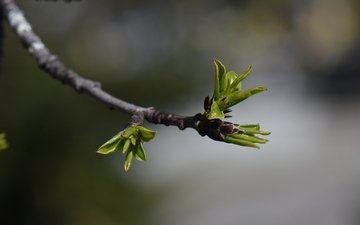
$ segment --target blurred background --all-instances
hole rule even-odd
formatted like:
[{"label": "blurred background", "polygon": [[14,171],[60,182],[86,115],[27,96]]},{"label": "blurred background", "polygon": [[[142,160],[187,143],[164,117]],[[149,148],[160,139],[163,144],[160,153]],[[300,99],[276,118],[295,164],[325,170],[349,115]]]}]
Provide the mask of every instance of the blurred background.
[{"label": "blurred background", "polygon": [[78,94],[72,89],[51,78],[39,68],[6,23],[0,83],[0,132],[6,132],[10,147],[0,153],[0,224],[104,224],[149,224],[198,225],[202,224],[293,225],[307,224],[360,225],[360,148],[358,144],[360,124],[360,40],[360,3],[356,0],[229,0],[138,1],[120,0],[62,2],[17,0],[17,2],[35,31],[50,50],[68,66],[84,77],[101,82],[104,90],[121,99],[146,107],[153,106],[159,110],[185,115],[193,115],[203,111],[203,99],[213,91],[213,58],[219,59],[228,69],[240,73],[249,65],[253,66],[252,74],[242,83],[245,89],[255,86],[266,86],[268,91],[255,96],[234,108],[231,121],[239,123],[260,123],[263,130],[272,132],[266,145],[262,145],[260,150],[216,142],[200,136],[192,129],[181,131],[177,128],[145,123],[146,127],[158,131],[155,140],[145,144],[148,162],[142,163],[134,160],[128,173],[123,170],[124,155],[119,152],[104,156],[95,153],[96,149],[122,129],[129,120],[128,115],[118,111],[112,111],[86,94]]}]

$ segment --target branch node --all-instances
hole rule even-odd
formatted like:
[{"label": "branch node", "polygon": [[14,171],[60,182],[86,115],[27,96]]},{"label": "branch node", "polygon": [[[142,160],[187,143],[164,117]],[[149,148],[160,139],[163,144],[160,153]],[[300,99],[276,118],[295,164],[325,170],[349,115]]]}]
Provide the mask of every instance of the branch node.
[{"label": "branch node", "polygon": [[144,118],[144,114],[142,110],[138,108],[139,109],[136,109],[135,113],[131,116],[131,120],[129,125],[127,126],[134,125],[142,125]]}]

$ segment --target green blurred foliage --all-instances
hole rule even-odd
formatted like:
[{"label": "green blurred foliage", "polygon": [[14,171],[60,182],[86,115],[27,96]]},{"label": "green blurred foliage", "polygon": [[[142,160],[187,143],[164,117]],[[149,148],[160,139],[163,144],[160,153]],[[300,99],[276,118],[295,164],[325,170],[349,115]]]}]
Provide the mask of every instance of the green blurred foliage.
[{"label": "green blurred foliage", "polygon": [[5,149],[8,148],[8,144],[5,138],[5,133],[0,133],[0,151]]}]

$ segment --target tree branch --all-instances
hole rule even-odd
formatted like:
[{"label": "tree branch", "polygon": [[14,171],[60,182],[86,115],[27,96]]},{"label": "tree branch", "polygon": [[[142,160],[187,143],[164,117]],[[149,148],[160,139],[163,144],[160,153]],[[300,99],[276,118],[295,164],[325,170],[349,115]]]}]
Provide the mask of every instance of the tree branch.
[{"label": "tree branch", "polygon": [[[0,8],[3,16],[30,54],[36,61],[40,68],[44,70],[52,77],[73,88],[79,93],[85,92],[101,102],[111,109],[118,109],[131,115],[130,125],[142,124],[144,119],[151,123],[158,124],[163,124],[167,126],[176,126],[181,130],[188,128],[193,128],[202,136],[207,136],[214,140],[245,146],[259,148],[255,143],[260,143],[265,144],[267,140],[255,136],[255,134],[268,135],[270,132],[261,131],[259,124],[252,124],[240,125],[220,120],[229,117],[230,107],[256,94],[267,89],[261,86],[256,87],[243,91],[241,88],[241,81],[247,77],[252,67],[248,67],[242,74],[238,75],[233,72],[229,72],[225,74],[226,69],[220,61],[215,60],[215,85],[214,96],[210,99],[209,97],[205,98],[204,107],[205,113],[187,117],[169,113],[157,111],[152,107],[146,108],[132,104],[117,98],[102,90],[100,83],[82,77],[62,63],[57,56],[52,54],[49,50],[35,33],[19,8],[13,0],[0,0]],[[133,138],[135,137],[117,135],[115,139],[112,139],[103,145],[101,152],[106,153],[114,151],[118,148],[119,142],[119,138]],[[134,146],[141,149],[133,149],[133,153],[141,159],[145,159],[141,143],[139,145],[135,140]],[[129,132],[139,133],[141,129],[149,136],[155,136],[151,131],[144,131],[145,128],[131,128]],[[128,152],[125,169],[127,170],[130,165],[132,155]],[[151,139],[143,137],[146,142]],[[129,144],[129,140],[125,143]]]},{"label": "tree branch", "polygon": [[34,32],[29,22],[27,21],[22,12],[13,0],[0,0],[0,5],[3,17],[6,19],[9,25],[21,41],[30,54],[36,61],[39,67],[46,71],[51,77],[60,81],[64,84],[68,85],[75,89],[79,93],[84,92],[90,95],[112,109],[118,109],[131,115],[135,114],[135,112],[142,112],[145,119],[150,123],[176,126],[182,130],[188,127],[198,130],[198,121],[199,117],[185,117],[169,113],[161,112],[156,110],[152,107],[146,108],[132,104],[117,98],[109,94],[101,89],[101,83],[84,78],[63,64],[57,56],[52,54],[37,35]]},{"label": "tree branch", "polygon": [[109,107],[119,109],[130,114],[134,114],[135,110],[142,107],[137,106],[118,99],[103,91],[99,82],[96,82],[82,77],[72,70],[68,68],[59,60],[57,56],[52,54],[37,35],[35,34],[30,25],[19,8],[13,0],[1,0],[0,5],[2,9],[2,12],[11,28],[19,38],[24,46],[35,59],[38,65],[52,77],[72,87],[78,92],[85,92],[99,100]]}]

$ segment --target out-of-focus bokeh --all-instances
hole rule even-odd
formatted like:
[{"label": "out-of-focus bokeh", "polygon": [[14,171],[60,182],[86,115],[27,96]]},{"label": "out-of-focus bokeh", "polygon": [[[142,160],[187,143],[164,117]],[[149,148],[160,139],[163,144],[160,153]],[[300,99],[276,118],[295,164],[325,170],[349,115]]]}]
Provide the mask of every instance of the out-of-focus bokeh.
[{"label": "out-of-focus bokeh", "polygon": [[209,225],[213,224],[282,225],[322,224],[331,225],[360,225],[360,105],[360,3],[356,0],[244,0],[124,1],[116,0],[71,2],[32,1],[18,0],[19,5],[35,31],[50,50],[68,66],[84,77],[102,82],[102,88],[115,96],[135,104],[184,115],[193,115],[202,111],[202,100],[213,91],[213,59],[217,58],[229,69],[240,73],[249,65],[253,66],[252,74],[242,83],[244,88],[262,85],[267,87],[268,91],[252,97],[234,108],[231,121],[241,123],[260,123],[263,130],[272,131],[268,143],[259,150],[217,142],[201,137],[192,129],[181,131],[174,127],[146,124],[148,128],[158,131],[155,140],[145,144],[148,161],[144,163],[134,161],[128,173],[123,170],[124,155],[119,152],[105,156],[94,153],[98,147],[122,129],[129,120],[129,116],[119,111],[111,111],[89,96],[81,94],[51,78],[39,68],[6,24],[0,83],[0,132],[6,132],[10,147],[0,153],[0,224],[64,224],[89,225],[138,224]]}]

